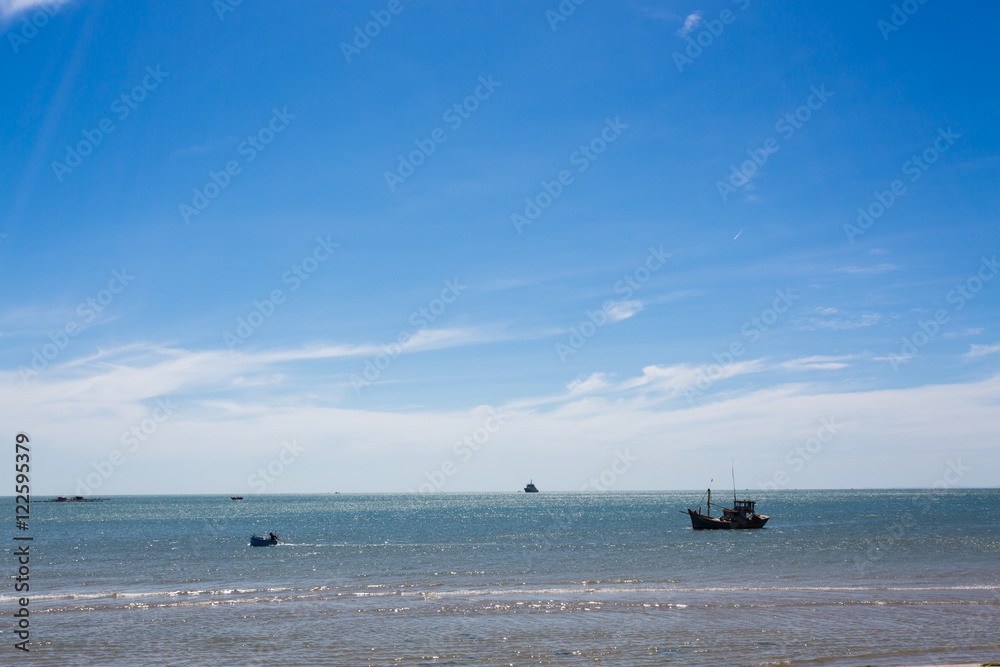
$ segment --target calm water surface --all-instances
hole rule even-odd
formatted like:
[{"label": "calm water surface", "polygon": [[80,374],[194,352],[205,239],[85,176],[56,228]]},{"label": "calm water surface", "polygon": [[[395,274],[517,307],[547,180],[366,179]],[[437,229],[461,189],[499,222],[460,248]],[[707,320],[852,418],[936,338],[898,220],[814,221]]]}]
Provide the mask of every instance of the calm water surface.
[{"label": "calm water surface", "polygon": [[[329,495],[250,497],[240,503],[219,496],[119,497],[93,504],[34,504],[32,515],[32,654],[17,659],[22,664],[543,665],[768,665],[886,665],[1000,660],[1000,490],[954,490],[942,492],[898,491],[759,492],[759,510],[774,517],[763,531],[694,531],[678,510],[699,504],[702,494],[681,492],[582,494]],[[14,659],[9,620],[13,597],[10,585],[3,594],[5,665]],[[272,548],[249,548],[249,533],[274,530],[287,542]]]}]

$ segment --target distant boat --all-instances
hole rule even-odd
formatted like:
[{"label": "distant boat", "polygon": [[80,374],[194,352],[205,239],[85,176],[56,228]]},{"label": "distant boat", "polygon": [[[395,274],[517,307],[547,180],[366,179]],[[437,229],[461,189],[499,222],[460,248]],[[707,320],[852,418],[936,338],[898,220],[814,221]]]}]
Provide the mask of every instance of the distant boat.
[{"label": "distant boat", "polygon": [[734,499],[733,508],[728,508],[716,504],[722,511],[722,517],[711,517],[711,490],[709,487],[706,514],[701,514],[701,507],[696,511],[692,509],[687,510],[694,530],[709,529],[744,529],[763,528],[770,516],[757,514],[755,510],[755,501],[749,500],[737,500],[734,488]]},{"label": "distant boat", "polygon": [[42,502],[101,502],[105,500],[101,498],[94,498],[88,499],[81,496],[75,496],[70,498],[61,496],[54,499],[47,500]]},{"label": "distant boat", "polygon": [[278,536],[272,532],[268,535],[263,537],[254,535],[251,536],[250,541],[250,546],[257,547],[274,546],[278,544]]},{"label": "distant boat", "polygon": [[245,499],[241,496],[234,496],[236,497],[231,497],[231,500],[235,500],[234,501],[238,500],[242,500]]},{"label": "distant boat", "polygon": [[530,482],[524,487],[524,492],[529,493],[537,493],[538,491],[537,487],[534,485],[532,481],[528,481]]}]

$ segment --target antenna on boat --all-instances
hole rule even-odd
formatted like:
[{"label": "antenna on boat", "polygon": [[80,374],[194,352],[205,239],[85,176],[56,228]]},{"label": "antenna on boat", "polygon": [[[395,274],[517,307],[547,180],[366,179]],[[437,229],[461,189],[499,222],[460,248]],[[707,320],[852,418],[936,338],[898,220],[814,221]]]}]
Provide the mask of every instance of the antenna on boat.
[{"label": "antenna on boat", "polygon": [[735,460],[731,459],[732,473],[734,489],[734,509],[736,505],[736,489],[735,478],[734,465],[734,461]]}]

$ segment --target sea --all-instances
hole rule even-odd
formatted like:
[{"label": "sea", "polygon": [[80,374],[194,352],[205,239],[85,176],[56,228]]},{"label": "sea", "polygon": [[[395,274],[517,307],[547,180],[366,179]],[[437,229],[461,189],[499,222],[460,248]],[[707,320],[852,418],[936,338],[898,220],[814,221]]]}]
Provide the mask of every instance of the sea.
[{"label": "sea", "polygon": [[[234,501],[222,496],[116,496],[99,503],[31,503],[30,654],[15,650],[14,529],[6,531],[1,664],[62,665],[834,665],[914,665],[1000,661],[1000,489],[765,491],[750,493],[770,522],[761,530],[693,531],[684,509],[704,504],[704,492],[547,493],[264,495]],[[282,541],[275,547],[250,548],[250,534],[274,530]]]}]

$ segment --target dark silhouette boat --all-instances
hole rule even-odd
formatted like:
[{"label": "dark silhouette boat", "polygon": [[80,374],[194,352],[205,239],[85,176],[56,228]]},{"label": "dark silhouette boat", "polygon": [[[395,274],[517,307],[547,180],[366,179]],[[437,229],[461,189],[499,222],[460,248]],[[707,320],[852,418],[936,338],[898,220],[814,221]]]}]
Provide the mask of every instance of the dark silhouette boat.
[{"label": "dark silhouette boat", "polygon": [[528,481],[530,482],[524,487],[524,492],[529,493],[537,493],[538,491],[537,487],[534,485],[532,481]]},{"label": "dark silhouette boat", "polygon": [[235,496],[230,498],[230,499],[235,501],[238,500],[243,500],[245,499],[241,496]]},{"label": "dark silhouette boat", "polygon": [[687,510],[694,530],[711,529],[751,529],[764,527],[770,517],[756,513],[754,500],[736,500],[735,489],[733,507],[729,508],[716,504],[722,511],[722,515],[718,517],[711,517],[711,489],[709,488],[707,494],[706,514],[701,514],[701,507],[696,511],[692,509]]}]

